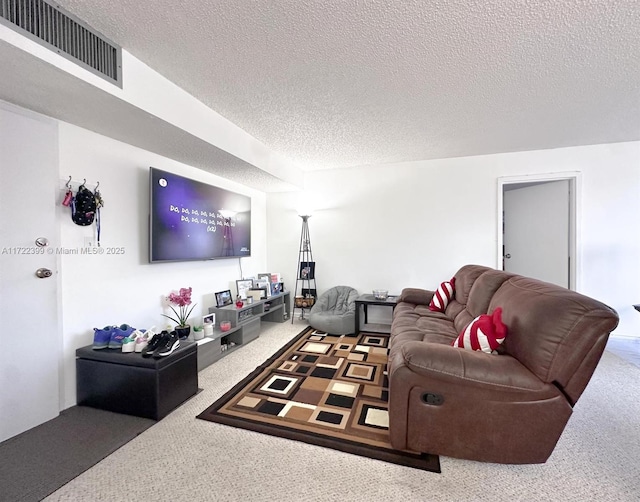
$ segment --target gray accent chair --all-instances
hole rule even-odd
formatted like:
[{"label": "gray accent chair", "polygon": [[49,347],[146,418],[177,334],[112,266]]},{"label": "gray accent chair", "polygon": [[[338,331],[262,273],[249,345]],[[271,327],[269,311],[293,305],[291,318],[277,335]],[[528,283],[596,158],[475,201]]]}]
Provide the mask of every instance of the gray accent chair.
[{"label": "gray accent chair", "polygon": [[348,286],[335,286],[319,296],[312,308],[309,315],[309,324],[314,328],[329,333],[342,335],[356,333],[355,318],[356,307],[355,301],[359,295],[357,290]]}]

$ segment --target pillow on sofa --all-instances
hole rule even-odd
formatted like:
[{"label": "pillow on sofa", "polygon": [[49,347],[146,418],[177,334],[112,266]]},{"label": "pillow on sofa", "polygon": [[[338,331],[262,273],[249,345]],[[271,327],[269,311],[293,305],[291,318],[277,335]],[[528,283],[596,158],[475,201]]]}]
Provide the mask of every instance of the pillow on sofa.
[{"label": "pillow on sofa", "polygon": [[502,307],[497,307],[491,315],[483,314],[475,318],[460,334],[452,344],[452,346],[470,350],[481,351],[488,353],[496,353],[495,351],[504,340],[507,334],[507,326],[501,321]]},{"label": "pillow on sofa", "polygon": [[448,304],[453,297],[455,293],[455,277],[450,280],[451,281],[442,282],[434,294],[429,306],[430,311],[444,312]]}]

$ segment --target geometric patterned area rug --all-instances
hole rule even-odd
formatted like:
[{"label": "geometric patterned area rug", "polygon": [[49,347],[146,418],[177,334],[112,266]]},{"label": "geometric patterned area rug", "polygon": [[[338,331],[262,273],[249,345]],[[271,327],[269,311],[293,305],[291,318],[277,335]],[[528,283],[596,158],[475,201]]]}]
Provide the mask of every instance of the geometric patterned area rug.
[{"label": "geometric patterned area rug", "polygon": [[311,328],[307,328],[204,411],[197,418],[321,446],[419,469],[440,473],[439,456],[392,449],[390,444],[388,430],[388,381],[386,369],[389,335],[362,333],[350,336],[331,335]]}]

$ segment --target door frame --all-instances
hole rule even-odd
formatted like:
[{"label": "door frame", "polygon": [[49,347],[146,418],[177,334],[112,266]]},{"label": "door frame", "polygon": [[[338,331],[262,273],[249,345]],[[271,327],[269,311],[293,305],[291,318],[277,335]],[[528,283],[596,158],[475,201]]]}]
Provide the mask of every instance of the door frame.
[{"label": "door frame", "polygon": [[513,184],[532,183],[567,180],[570,186],[569,209],[569,256],[570,290],[579,291],[581,286],[581,258],[580,254],[581,246],[581,198],[582,186],[581,173],[577,171],[506,176],[497,178],[497,229],[496,268],[503,271],[503,258],[504,204],[503,197],[505,185]]}]

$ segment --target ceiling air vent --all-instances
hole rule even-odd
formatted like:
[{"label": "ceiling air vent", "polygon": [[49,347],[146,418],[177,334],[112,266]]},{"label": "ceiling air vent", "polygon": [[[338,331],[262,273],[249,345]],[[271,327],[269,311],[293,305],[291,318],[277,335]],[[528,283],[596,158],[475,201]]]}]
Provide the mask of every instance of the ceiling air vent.
[{"label": "ceiling air vent", "polygon": [[89,70],[110,82],[122,87],[121,76],[121,48],[113,43],[72,15],[61,8],[50,4],[42,0],[0,0],[0,22]]}]

